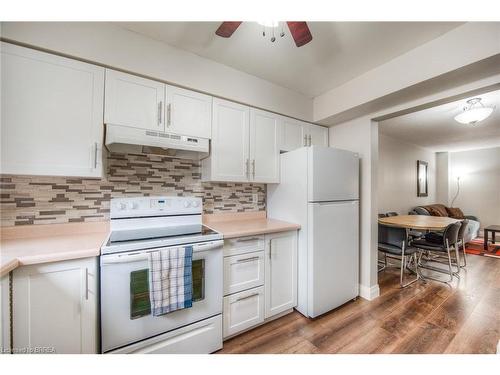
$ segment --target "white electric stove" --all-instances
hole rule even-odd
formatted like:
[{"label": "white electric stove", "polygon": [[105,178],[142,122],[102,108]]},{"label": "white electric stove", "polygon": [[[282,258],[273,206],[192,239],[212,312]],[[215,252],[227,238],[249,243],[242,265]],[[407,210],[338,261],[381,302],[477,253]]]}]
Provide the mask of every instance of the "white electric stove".
[{"label": "white electric stove", "polygon": [[[101,341],[102,353],[210,353],[222,348],[223,260],[222,249],[223,243],[221,234],[207,227],[202,224],[202,199],[193,197],[139,197],[112,199],[110,212],[111,222],[109,239],[101,249]],[[148,252],[175,246],[193,246],[193,307],[156,317],[152,316],[149,309],[147,283],[137,284],[138,277],[146,279],[148,272]]]}]

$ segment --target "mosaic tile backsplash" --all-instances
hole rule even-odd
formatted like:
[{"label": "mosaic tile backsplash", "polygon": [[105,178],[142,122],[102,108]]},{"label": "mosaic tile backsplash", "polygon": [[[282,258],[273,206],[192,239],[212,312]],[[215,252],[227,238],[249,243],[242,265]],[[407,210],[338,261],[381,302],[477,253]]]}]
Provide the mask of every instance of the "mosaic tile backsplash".
[{"label": "mosaic tile backsplash", "polygon": [[[1,226],[5,226],[93,221],[109,220],[109,200],[114,197],[152,196],[159,195],[194,196],[203,198],[204,213],[256,211],[266,209],[266,184],[236,183],[218,183],[202,182],[200,162],[191,160],[176,159],[162,156],[139,154],[122,154],[110,153],[108,157],[106,179],[93,179],[66,177],[0,175]],[[252,204],[252,194],[258,194],[258,203]]]}]

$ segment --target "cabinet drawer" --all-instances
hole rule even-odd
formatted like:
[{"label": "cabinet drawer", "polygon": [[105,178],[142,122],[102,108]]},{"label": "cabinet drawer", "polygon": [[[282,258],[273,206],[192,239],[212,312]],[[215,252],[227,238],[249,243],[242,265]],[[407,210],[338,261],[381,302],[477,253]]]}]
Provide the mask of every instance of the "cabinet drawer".
[{"label": "cabinet drawer", "polygon": [[265,237],[257,235],[255,236],[251,236],[229,239],[224,240],[224,256],[230,256],[243,254],[251,252],[262,251],[265,249]]},{"label": "cabinet drawer", "polygon": [[264,287],[259,287],[224,297],[224,310],[223,319],[224,325],[223,336],[227,337],[252,327],[264,321]]},{"label": "cabinet drawer", "polygon": [[264,272],[265,268],[264,255],[264,251],[258,251],[260,252],[255,252],[237,255],[224,258],[224,295],[228,295],[237,292],[263,285],[264,283]]}]

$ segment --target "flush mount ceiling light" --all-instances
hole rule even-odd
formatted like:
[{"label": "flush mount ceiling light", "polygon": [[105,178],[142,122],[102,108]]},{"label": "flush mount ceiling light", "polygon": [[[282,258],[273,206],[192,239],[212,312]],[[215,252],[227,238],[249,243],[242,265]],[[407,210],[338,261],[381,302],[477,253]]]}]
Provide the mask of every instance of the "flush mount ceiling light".
[{"label": "flush mount ceiling light", "polygon": [[454,119],[458,122],[464,124],[468,124],[472,125],[484,120],[489,117],[492,113],[494,109],[493,107],[488,107],[484,106],[481,102],[481,98],[474,98],[467,100],[467,106],[463,108],[463,112],[457,115]]}]

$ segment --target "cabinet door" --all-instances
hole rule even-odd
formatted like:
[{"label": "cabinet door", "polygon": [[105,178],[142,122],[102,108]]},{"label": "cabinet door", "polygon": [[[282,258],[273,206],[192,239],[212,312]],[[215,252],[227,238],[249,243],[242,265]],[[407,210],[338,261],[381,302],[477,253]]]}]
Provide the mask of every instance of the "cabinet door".
[{"label": "cabinet door", "polygon": [[266,319],[296,306],[297,304],[297,232],[288,232],[284,233],[276,234],[266,236],[267,238],[265,283],[266,291],[266,300],[265,317]]},{"label": "cabinet door", "polygon": [[184,89],[172,86],[167,86],[167,114],[166,131],[177,134],[210,139],[211,135],[212,107],[212,97],[207,95]]},{"label": "cabinet door", "polygon": [[50,353],[97,353],[97,263],[96,258],[82,259],[20,267],[14,271],[13,278],[14,297],[13,303],[14,347],[20,349],[27,348],[32,352],[42,349]]},{"label": "cabinet door", "polygon": [[310,141],[310,145],[315,146],[328,146],[328,128],[322,126],[311,124],[309,126]]},{"label": "cabinet door", "polygon": [[285,151],[291,151],[298,148],[305,146],[305,134],[299,121],[289,118],[283,117],[280,126],[280,150]]},{"label": "cabinet door", "polygon": [[264,287],[260,287],[233,294],[224,298],[223,327],[223,336],[226,337],[230,336],[252,327],[264,321]]},{"label": "cabinet door", "polygon": [[262,183],[279,183],[279,147],[278,143],[279,123],[279,116],[271,113],[251,108],[250,117],[250,179],[255,182]]},{"label": "cabinet door", "polygon": [[163,83],[124,73],[108,69],[106,70],[105,109],[104,118],[104,122],[117,125],[121,125],[160,131],[164,131],[164,114],[165,92],[166,85]]},{"label": "cabinet door", "polygon": [[104,69],[90,64],[2,42],[1,57],[1,124],[1,165],[2,173],[35,175],[101,177],[102,169],[101,153],[102,149],[103,123]]},{"label": "cabinet door", "polygon": [[8,354],[7,350],[10,349],[10,306],[9,283],[9,276],[8,274],[1,277],[0,282],[0,310],[1,314],[0,319],[0,336],[2,352],[0,354]]},{"label": "cabinet door", "polygon": [[223,181],[244,182],[248,181],[249,143],[249,107],[227,101],[213,98],[213,107],[212,135],[211,146],[211,172],[207,179],[215,181]]}]

